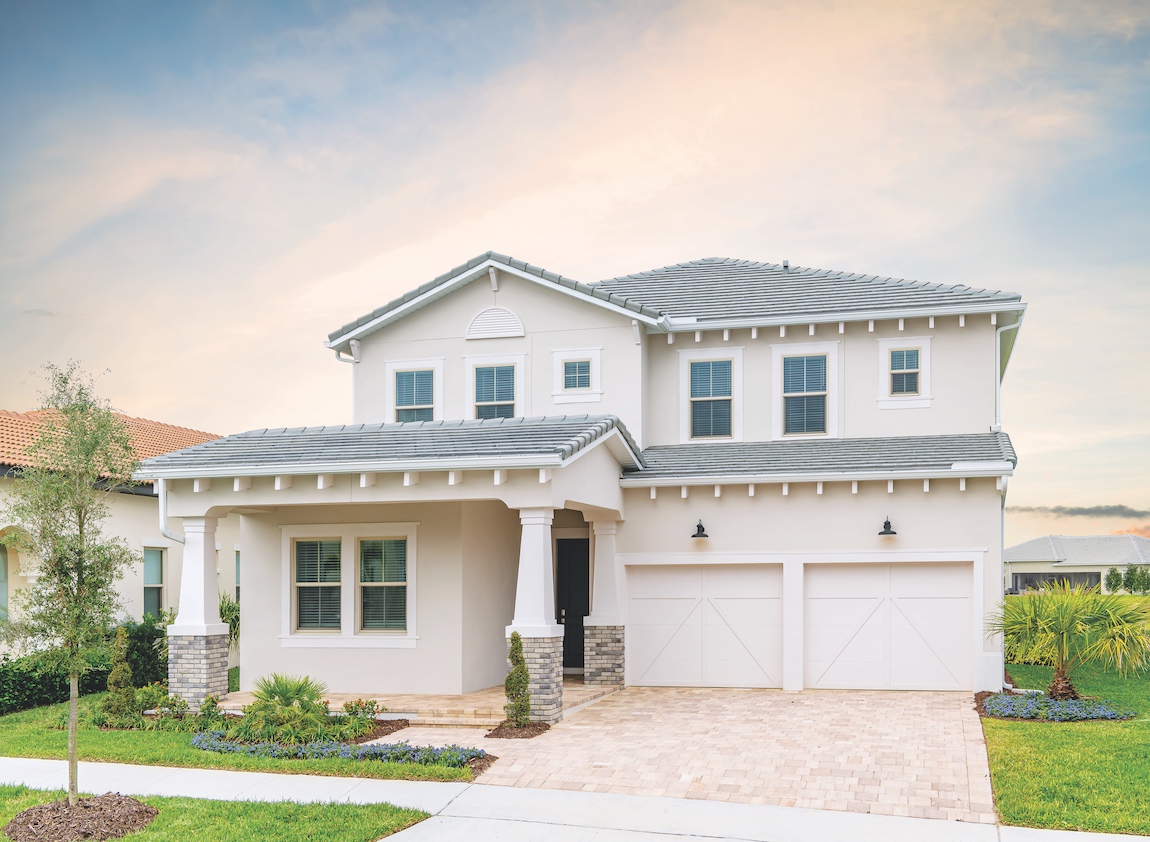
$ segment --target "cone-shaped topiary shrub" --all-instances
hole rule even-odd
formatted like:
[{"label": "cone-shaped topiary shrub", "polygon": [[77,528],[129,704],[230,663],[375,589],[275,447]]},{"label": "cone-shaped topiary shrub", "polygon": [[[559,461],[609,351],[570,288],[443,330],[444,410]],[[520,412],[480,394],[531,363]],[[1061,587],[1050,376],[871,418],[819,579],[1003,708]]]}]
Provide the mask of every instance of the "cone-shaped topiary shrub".
[{"label": "cone-shaped topiary shrub", "polygon": [[512,632],[509,656],[512,667],[505,681],[505,690],[508,701],[505,710],[508,721],[516,727],[524,727],[529,723],[530,709],[529,676],[523,651],[522,639],[518,632]]},{"label": "cone-shaped topiary shrub", "polygon": [[128,636],[122,625],[116,632],[111,670],[107,682],[108,695],[103,702],[104,710],[109,717],[120,717],[136,712],[136,695],[131,668],[128,663]]}]

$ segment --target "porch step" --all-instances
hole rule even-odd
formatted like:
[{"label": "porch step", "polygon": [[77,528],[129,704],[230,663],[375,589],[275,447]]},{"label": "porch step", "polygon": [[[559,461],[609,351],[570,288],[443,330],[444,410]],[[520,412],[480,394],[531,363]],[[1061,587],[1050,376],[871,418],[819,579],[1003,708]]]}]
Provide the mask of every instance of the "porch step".
[{"label": "porch step", "polygon": [[411,727],[470,727],[486,729],[493,728],[502,722],[503,717],[459,716],[437,716],[433,715],[423,716],[416,714],[406,715]]}]

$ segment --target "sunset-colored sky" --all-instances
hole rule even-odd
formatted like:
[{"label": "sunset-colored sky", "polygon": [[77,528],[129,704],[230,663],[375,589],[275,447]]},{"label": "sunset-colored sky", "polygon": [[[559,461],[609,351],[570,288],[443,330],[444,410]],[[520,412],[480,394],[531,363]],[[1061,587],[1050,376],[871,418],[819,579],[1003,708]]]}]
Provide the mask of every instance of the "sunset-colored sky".
[{"label": "sunset-colored sky", "polygon": [[38,364],[75,358],[102,376],[99,388],[125,412],[225,434],[265,426],[341,423],[351,418],[350,373],[320,344],[328,331],[490,248],[587,282],[704,256],[725,256],[1019,291],[1031,305],[1004,387],[1004,421],[1022,460],[1010,491],[1008,520],[1007,543],[1051,532],[1071,534],[1150,528],[1150,329],[1150,4],[1139,2],[548,2],[58,2],[0,3],[0,408],[24,410],[36,404]]}]

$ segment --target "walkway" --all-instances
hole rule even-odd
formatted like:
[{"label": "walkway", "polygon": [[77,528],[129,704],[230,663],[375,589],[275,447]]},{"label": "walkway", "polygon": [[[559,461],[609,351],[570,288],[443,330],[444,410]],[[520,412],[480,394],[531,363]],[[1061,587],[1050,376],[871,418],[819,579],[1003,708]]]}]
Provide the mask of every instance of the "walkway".
[{"label": "walkway", "polygon": [[[266,801],[388,803],[425,810],[434,817],[390,838],[400,842],[528,842],[532,840],[563,842],[592,839],[598,842],[685,842],[702,838],[755,842],[982,842],[1146,842],[1144,837],[1033,830],[981,824],[793,808],[594,793],[582,793],[463,784],[391,781],[123,765],[81,762],[79,775],[81,790],[138,795],[181,796],[233,801]],[[22,784],[35,788],[60,788],[66,780],[66,762],[0,757],[0,782]]]}]

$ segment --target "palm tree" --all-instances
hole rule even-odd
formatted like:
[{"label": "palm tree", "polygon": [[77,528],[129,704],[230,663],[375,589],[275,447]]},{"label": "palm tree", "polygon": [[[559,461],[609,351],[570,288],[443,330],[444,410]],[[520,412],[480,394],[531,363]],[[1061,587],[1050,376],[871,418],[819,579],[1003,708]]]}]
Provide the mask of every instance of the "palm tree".
[{"label": "palm tree", "polygon": [[1122,675],[1150,667],[1150,600],[1138,600],[1116,594],[1103,594],[1096,588],[1070,585],[1064,581],[1048,585],[1037,591],[1007,598],[987,624],[988,634],[1003,634],[1007,660],[1051,664],[1055,670],[1047,694],[1054,699],[1078,699],[1078,694],[1068,674],[1073,667],[1094,663],[1115,669]]}]

